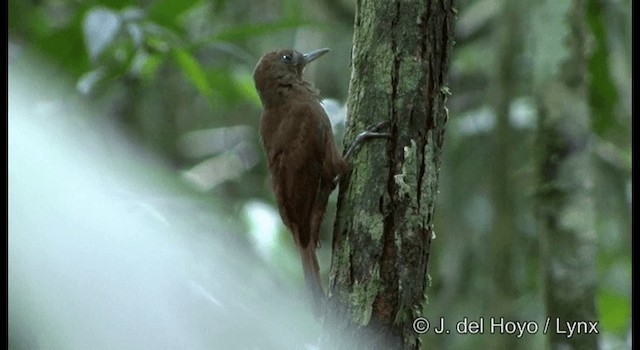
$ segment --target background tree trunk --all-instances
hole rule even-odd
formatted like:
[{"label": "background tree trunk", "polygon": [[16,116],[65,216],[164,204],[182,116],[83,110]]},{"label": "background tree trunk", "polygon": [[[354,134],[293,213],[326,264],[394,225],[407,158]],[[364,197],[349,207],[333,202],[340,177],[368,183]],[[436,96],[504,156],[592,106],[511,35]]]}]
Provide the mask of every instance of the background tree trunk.
[{"label": "background tree trunk", "polygon": [[588,33],[585,20],[585,0],[574,0],[565,13],[568,26],[566,41],[567,54],[556,76],[543,82],[539,89],[540,120],[538,127],[538,148],[540,153],[537,160],[539,183],[537,209],[541,226],[541,258],[545,300],[547,312],[552,327],[548,338],[551,349],[597,349],[598,337],[588,325],[581,332],[570,337],[560,331],[568,331],[568,323],[597,321],[596,296],[597,287],[595,217],[594,204],[591,194],[593,183],[591,152],[592,143],[586,85],[586,58]]},{"label": "background tree trunk", "polygon": [[[345,145],[369,125],[386,120],[392,136],[390,140],[370,141],[353,159],[353,171],[341,182],[334,234],[328,308],[322,342],[325,348],[374,349],[416,349],[420,347],[419,336],[412,328],[412,322],[422,313],[428,284],[427,267],[431,239],[435,233],[432,226],[441,150],[447,116],[445,101],[449,93],[446,82],[453,40],[453,25],[455,14],[451,0],[402,1],[360,0],[357,4],[348,109],[349,113]],[[348,339],[349,344],[342,344],[339,339]]]},{"label": "background tree trunk", "polygon": [[[491,277],[490,287],[486,289],[485,315],[503,317],[507,320],[517,320],[521,318],[516,303],[518,295],[518,255],[523,253],[516,223],[516,194],[518,190],[513,181],[515,171],[513,161],[515,133],[510,122],[511,106],[518,92],[515,88],[524,75],[517,62],[522,49],[523,37],[523,16],[525,5],[524,1],[504,1],[494,36],[497,44],[496,67],[502,67],[496,70],[488,92],[496,117],[496,124],[492,138],[493,148],[491,154],[493,161],[491,176],[491,188],[494,207],[493,223],[489,239],[489,273]],[[487,337],[483,347],[498,350],[504,349],[515,350],[524,343],[516,337],[498,334]]]}]

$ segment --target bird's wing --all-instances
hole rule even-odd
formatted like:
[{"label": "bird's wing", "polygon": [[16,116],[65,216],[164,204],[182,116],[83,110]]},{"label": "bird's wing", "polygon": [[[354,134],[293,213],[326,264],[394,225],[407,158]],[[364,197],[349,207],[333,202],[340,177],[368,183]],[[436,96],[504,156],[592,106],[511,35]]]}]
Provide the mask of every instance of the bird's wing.
[{"label": "bird's wing", "polygon": [[324,146],[325,130],[319,120],[318,112],[324,113],[321,106],[316,106],[309,104],[300,104],[288,110],[279,127],[277,138],[280,141],[275,143],[269,152],[268,160],[278,207],[284,222],[291,230],[303,249],[309,244],[311,234],[310,229],[311,215],[321,182],[321,177],[325,151]]}]

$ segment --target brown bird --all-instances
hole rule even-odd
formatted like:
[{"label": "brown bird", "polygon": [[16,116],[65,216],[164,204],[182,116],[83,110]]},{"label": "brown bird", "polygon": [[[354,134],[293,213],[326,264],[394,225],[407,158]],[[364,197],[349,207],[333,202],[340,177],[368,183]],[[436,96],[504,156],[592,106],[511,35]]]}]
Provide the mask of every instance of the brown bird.
[{"label": "brown bird", "polygon": [[266,153],[268,168],[280,215],[284,223],[291,232],[302,261],[305,282],[313,297],[315,314],[319,316],[325,297],[319,275],[319,268],[315,250],[318,244],[319,232],[329,195],[336,186],[338,179],[350,169],[345,158],[349,158],[362,140],[371,137],[385,137],[387,134],[364,133],[359,136],[343,158],[337,148],[334,139],[330,122],[320,102],[319,92],[309,83],[302,79],[303,70],[306,65],[330,50],[325,48],[304,54],[290,49],[284,49],[268,53],[261,58],[254,71],[254,82],[264,108],[260,123],[261,140]]}]

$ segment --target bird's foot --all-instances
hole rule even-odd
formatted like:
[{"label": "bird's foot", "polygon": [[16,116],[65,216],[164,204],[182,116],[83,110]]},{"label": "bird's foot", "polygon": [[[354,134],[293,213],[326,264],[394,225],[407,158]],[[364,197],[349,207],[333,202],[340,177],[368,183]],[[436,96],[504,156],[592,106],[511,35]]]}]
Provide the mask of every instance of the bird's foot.
[{"label": "bird's foot", "polygon": [[376,124],[373,124],[366,128],[365,131],[366,132],[377,132],[383,129],[389,125],[389,122],[387,121],[383,121]]},{"label": "bird's foot", "polygon": [[361,132],[355,139],[350,146],[345,154],[344,159],[346,162],[350,163],[350,160],[357,151],[361,148],[365,141],[378,138],[391,138],[391,133],[378,132],[382,129],[386,127],[389,123],[385,121],[370,126],[366,128],[364,132]]}]

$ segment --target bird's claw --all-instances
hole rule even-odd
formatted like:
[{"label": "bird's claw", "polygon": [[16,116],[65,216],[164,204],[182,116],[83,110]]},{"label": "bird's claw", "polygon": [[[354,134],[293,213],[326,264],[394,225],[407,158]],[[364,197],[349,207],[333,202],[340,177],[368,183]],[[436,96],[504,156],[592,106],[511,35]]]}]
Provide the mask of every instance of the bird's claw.
[{"label": "bird's claw", "polygon": [[372,132],[377,132],[383,129],[389,125],[389,122],[387,121],[383,121],[376,124],[373,124],[366,128],[365,131]]},{"label": "bird's claw", "polygon": [[388,139],[391,138],[391,134],[378,132],[381,129],[385,127],[389,124],[387,120],[367,127],[364,131],[357,135],[355,139],[347,151],[344,157],[345,161],[350,162],[351,158],[357,150],[361,147],[363,143],[367,140],[378,138],[384,138]]}]

